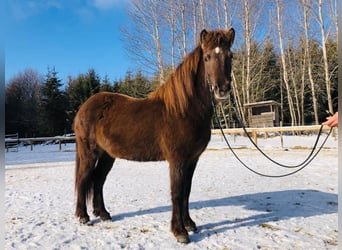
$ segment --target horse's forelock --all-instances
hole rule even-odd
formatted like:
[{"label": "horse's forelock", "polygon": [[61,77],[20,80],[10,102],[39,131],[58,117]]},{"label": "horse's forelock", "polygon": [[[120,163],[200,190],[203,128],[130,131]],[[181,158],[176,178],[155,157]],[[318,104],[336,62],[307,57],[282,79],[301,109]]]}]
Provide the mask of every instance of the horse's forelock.
[{"label": "horse's forelock", "polygon": [[234,28],[229,30],[220,30],[208,32],[205,33],[205,36],[202,37],[201,44],[202,48],[205,50],[215,49],[217,47],[229,49],[232,45],[234,40],[235,34]]}]

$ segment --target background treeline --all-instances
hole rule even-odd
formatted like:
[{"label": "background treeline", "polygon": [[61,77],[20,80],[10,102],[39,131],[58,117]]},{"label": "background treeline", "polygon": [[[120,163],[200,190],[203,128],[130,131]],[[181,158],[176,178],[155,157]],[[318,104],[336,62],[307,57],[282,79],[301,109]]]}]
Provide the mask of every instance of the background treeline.
[{"label": "background treeline", "polygon": [[108,91],[126,94],[139,98],[147,96],[154,88],[155,84],[142,75],[140,71],[133,75],[131,72],[127,72],[126,77],[122,80],[112,82],[105,76],[102,80],[94,69],[90,69],[85,74],[81,74],[74,78],[70,77],[64,85],[55,69],[49,69],[45,76],[31,69],[27,69],[19,73],[6,84],[5,117],[5,126],[6,134],[17,133],[18,131],[20,137],[50,136],[72,133],[72,126],[75,115],[78,110],[80,105],[88,99],[93,94],[103,91]]},{"label": "background treeline", "polygon": [[[102,78],[92,69],[85,73],[68,79],[64,83],[60,80],[55,69],[49,70],[45,75],[30,69],[20,72],[6,84],[6,133],[19,132],[21,137],[26,136],[57,135],[71,132],[73,119],[80,105],[93,94],[102,91],[110,91],[122,93],[137,97],[144,97],[162,83],[167,76],[178,64],[197,44],[199,32],[203,29],[217,29],[234,27],[236,31],[235,42],[232,49],[234,53],[233,68],[233,94],[236,106],[243,114],[243,119],[248,120],[243,104],[267,100],[275,100],[281,104],[280,115],[284,125],[295,125],[318,124],[327,116],[326,109],[334,113],[337,109],[338,59],[337,46],[338,42],[337,9],[337,0],[300,0],[296,1],[240,0],[131,0],[128,10],[131,21],[122,31],[128,53],[142,70],[135,73],[127,72],[125,79],[113,82],[107,77]],[[238,126],[233,110],[233,104],[229,102],[218,108],[227,127]]]},{"label": "background treeline", "polygon": [[[337,105],[337,47],[338,41],[337,8],[338,0],[195,0],[132,0],[129,14],[133,21],[131,26],[123,28],[129,54],[141,65],[141,69],[145,72],[157,72],[162,83],[168,72],[168,68],[174,69],[182,58],[195,47],[198,41],[198,37],[202,29],[227,29],[234,27],[236,31],[236,38],[232,49],[235,53],[233,64],[233,91],[237,106],[243,114],[244,118],[248,117],[242,104],[274,99],[281,104],[281,115],[284,125],[302,125],[308,123],[319,123],[322,115],[326,115],[325,110],[336,111]],[[225,105],[223,108],[232,116],[231,105]]]}]

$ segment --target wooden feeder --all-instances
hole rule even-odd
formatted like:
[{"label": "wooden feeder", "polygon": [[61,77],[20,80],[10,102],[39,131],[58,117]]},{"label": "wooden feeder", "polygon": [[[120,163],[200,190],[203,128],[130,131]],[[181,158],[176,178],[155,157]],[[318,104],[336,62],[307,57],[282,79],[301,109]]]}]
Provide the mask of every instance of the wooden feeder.
[{"label": "wooden feeder", "polygon": [[264,101],[252,103],[244,104],[244,106],[247,110],[248,116],[248,121],[249,127],[255,128],[270,127],[275,127],[279,126],[279,109],[280,105],[278,102],[271,100],[267,100],[269,101]]}]

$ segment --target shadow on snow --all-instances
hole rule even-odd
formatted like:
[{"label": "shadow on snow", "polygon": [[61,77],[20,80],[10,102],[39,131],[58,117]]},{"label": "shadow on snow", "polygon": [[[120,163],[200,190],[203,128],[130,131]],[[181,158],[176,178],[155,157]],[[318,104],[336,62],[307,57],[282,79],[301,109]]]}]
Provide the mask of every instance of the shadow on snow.
[{"label": "shadow on snow", "polygon": [[[197,213],[193,210],[200,210],[206,208],[225,207],[228,213],[231,206],[239,206],[241,209],[257,211],[261,213],[245,217],[229,219],[221,221],[204,224],[198,219],[195,220],[198,227],[198,233],[191,236],[193,242],[199,241],[211,235],[241,227],[252,226],[256,226],[264,223],[290,219],[291,218],[308,217],[327,214],[337,213],[338,206],[337,199],[337,194],[323,192],[315,190],[287,190],[283,191],[267,192],[242,195],[210,200],[190,202],[190,211],[193,216]],[[167,212],[171,212],[171,206],[161,206],[154,208],[118,214],[111,217],[113,221],[123,220],[125,218]],[[95,219],[91,223],[99,223],[100,219]]]}]

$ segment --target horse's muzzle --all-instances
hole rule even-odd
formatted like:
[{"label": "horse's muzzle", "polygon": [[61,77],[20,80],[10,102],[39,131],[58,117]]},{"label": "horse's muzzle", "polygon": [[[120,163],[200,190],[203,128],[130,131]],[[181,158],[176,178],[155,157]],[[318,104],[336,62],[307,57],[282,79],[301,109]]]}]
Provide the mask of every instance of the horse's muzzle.
[{"label": "horse's muzzle", "polygon": [[230,96],[230,92],[231,88],[230,89],[230,84],[227,84],[227,85],[220,87],[216,85],[213,90],[214,97],[217,102],[224,102],[228,100]]}]

